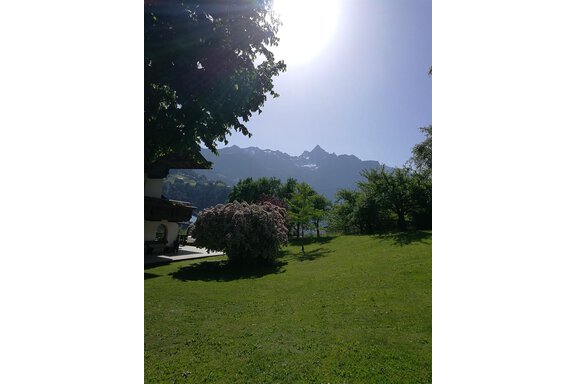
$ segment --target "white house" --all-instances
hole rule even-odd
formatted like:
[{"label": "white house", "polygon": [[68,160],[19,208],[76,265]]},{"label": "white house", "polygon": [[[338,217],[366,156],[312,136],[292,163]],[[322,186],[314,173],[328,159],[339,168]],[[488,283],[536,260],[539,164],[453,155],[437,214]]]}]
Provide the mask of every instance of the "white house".
[{"label": "white house", "polygon": [[176,158],[173,156],[157,163],[146,171],[144,177],[144,235],[145,253],[166,252],[174,252],[178,251],[180,223],[189,221],[195,207],[189,202],[171,200],[167,199],[162,196],[162,189],[163,181],[170,169],[204,169],[208,168],[208,163],[201,164]]}]

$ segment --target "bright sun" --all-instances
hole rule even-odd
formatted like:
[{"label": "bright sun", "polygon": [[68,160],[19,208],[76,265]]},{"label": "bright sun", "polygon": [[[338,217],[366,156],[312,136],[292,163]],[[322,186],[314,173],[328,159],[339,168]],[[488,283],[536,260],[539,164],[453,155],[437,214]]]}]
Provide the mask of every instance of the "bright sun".
[{"label": "bright sun", "polygon": [[279,16],[283,24],[279,29],[278,35],[280,39],[279,46],[273,49],[278,59],[283,60],[288,64],[303,64],[320,54],[333,36],[337,27],[340,10],[341,0],[274,0],[274,9]]}]

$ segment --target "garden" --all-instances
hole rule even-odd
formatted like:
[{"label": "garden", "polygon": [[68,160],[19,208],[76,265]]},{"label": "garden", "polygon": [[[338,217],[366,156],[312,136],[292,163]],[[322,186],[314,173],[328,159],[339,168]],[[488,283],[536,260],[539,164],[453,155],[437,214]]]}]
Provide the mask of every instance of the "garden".
[{"label": "garden", "polygon": [[[300,239],[281,249],[274,262],[256,266],[244,266],[232,263],[224,256],[179,262],[145,269],[145,380],[149,383],[295,383],[431,383],[431,231],[411,231],[384,235],[348,235]],[[300,251],[304,241],[305,252]]]}]

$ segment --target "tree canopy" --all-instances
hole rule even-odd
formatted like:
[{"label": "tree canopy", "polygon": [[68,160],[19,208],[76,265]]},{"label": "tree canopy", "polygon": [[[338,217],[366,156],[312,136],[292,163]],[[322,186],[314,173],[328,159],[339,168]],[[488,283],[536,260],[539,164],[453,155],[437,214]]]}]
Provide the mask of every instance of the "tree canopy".
[{"label": "tree canopy", "polygon": [[228,196],[228,202],[243,201],[250,203],[258,202],[263,196],[282,197],[280,192],[284,188],[280,179],[274,177],[270,178],[263,177],[255,180],[250,177],[248,178],[239,180],[237,184],[234,185]]},{"label": "tree canopy", "polygon": [[360,190],[365,192],[380,207],[394,213],[397,221],[397,228],[401,230],[406,230],[406,216],[412,213],[415,206],[415,202],[413,198],[414,183],[414,179],[409,169],[405,168],[401,169],[397,168],[389,174],[384,169],[378,170],[373,169],[362,172],[367,181],[358,183]]},{"label": "tree canopy", "polygon": [[397,168],[390,172],[383,169],[374,169],[364,170],[361,174],[365,180],[357,183],[357,191],[345,190],[338,191],[330,216],[330,227],[334,230],[350,233],[358,232],[363,233],[375,233],[394,229],[403,231],[407,229],[409,224],[417,228],[428,229],[432,227],[432,125],[420,128],[426,135],[425,139],[413,147],[411,157],[404,168]]},{"label": "tree canopy", "polygon": [[425,175],[431,177],[432,171],[432,125],[428,125],[430,126],[419,128],[426,136],[422,142],[415,145],[412,150],[412,156],[409,163],[416,171]]},{"label": "tree canopy", "polygon": [[290,220],[298,226],[296,232],[298,238],[300,234],[300,229],[303,229],[315,216],[319,215],[314,205],[314,199],[317,194],[309,184],[303,182],[296,185],[296,189],[289,201],[289,210],[288,212]]},{"label": "tree canopy", "polygon": [[234,130],[248,136],[252,135],[244,124],[256,112],[260,113],[267,96],[278,97],[274,91],[272,78],[287,68],[282,61],[276,61],[270,48],[278,43],[277,33],[279,22],[271,10],[273,0],[145,0],[144,14],[145,140],[144,150],[146,170],[159,161],[172,157],[207,164],[200,152],[200,146],[204,145],[216,154],[217,142],[227,143],[227,136]]}]

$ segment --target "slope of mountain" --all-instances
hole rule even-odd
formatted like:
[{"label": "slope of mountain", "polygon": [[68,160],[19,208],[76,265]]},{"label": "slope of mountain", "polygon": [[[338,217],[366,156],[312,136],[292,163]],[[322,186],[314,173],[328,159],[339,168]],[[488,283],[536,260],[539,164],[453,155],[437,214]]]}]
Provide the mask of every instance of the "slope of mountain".
[{"label": "slope of mountain", "polygon": [[177,170],[173,169],[164,180],[162,194],[169,199],[187,201],[197,207],[194,213],[197,213],[205,208],[226,202],[232,188],[221,181],[208,180],[204,175],[197,175],[194,170],[183,169]]},{"label": "slope of mountain", "polygon": [[195,170],[195,172],[212,180],[221,180],[232,187],[241,179],[251,177],[255,179],[261,177],[276,177],[283,181],[291,177],[311,185],[316,191],[332,200],[339,189],[355,189],[357,182],[362,180],[360,173],[363,169],[379,168],[383,166],[388,170],[393,169],[374,161],[363,161],[352,155],[338,155],[326,152],[318,144],[313,150],[306,151],[299,156],[291,156],[279,151],[263,150],[256,147],[240,148],[236,146],[220,149],[220,155],[216,156],[208,150],[203,150],[202,155],[209,161],[213,162],[213,170]]}]

